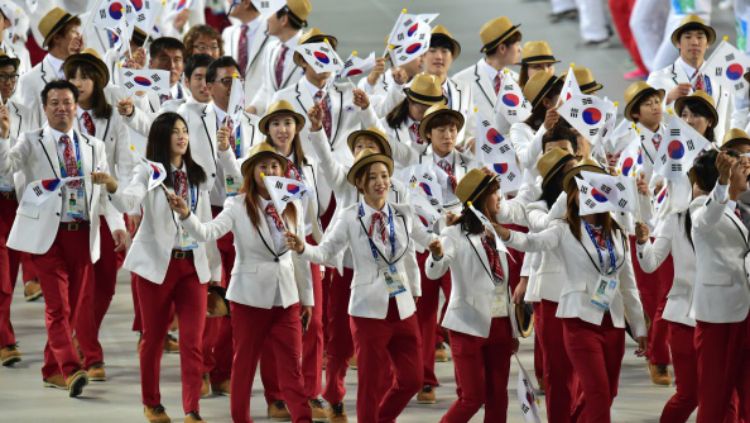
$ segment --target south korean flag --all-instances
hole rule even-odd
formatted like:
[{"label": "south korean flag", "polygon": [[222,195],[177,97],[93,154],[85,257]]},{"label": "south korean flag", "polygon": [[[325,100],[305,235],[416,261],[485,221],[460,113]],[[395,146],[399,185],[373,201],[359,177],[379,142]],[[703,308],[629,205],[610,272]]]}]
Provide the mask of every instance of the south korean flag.
[{"label": "south korean flag", "polygon": [[723,40],[706,61],[702,67],[702,74],[708,77],[710,81],[715,81],[730,90],[735,94],[742,93],[748,86],[747,81],[743,78],[744,74],[750,70],[750,57],[736,48],[725,40]]},{"label": "south korean flag", "polygon": [[601,132],[610,124],[613,128],[613,122],[617,114],[617,106],[611,101],[590,95],[573,95],[570,99],[562,104],[558,109],[559,115],[564,119],[585,138],[594,144],[600,139]]},{"label": "south korean flag", "polygon": [[498,93],[498,97],[494,107],[495,113],[510,124],[512,124],[525,121],[531,114],[531,103],[526,100],[519,85],[515,81],[507,69],[504,69],[504,74],[501,87]]},{"label": "south korean flag", "polygon": [[655,163],[656,174],[660,175],[669,180],[679,178],[684,175],[692,168],[694,160],[700,152],[711,146],[711,143],[686,123],[680,118],[674,115],[668,115],[667,120],[666,137],[660,144]]},{"label": "south korean flag", "polygon": [[522,174],[518,164],[515,151],[512,144],[509,139],[500,134],[498,130],[494,128],[490,121],[477,111],[475,114],[476,118],[476,148],[478,162],[492,169],[499,177],[503,193],[511,193],[516,191],[520,188],[522,181]]},{"label": "south korean flag", "polygon": [[434,167],[430,165],[417,164],[411,167],[407,182],[411,196],[412,205],[419,216],[423,218],[427,221],[428,226],[432,226],[440,217],[442,211],[443,198],[442,189],[436,173]]},{"label": "south korean flag", "polygon": [[121,84],[129,95],[141,95],[146,92],[152,92],[158,95],[169,93],[169,71],[153,69],[141,69],[121,68]]},{"label": "south korean flag", "polygon": [[313,68],[316,73],[321,73],[330,72],[335,74],[343,69],[343,62],[331,45],[327,42],[319,42],[315,43],[307,43],[299,45],[294,50],[301,55],[307,64]]},{"label": "south korean flag", "polygon": [[581,216],[605,212],[626,212],[635,213],[637,210],[637,192],[635,179],[624,176],[617,176],[587,171],[581,171],[580,178],[576,178],[579,190],[579,207]]}]

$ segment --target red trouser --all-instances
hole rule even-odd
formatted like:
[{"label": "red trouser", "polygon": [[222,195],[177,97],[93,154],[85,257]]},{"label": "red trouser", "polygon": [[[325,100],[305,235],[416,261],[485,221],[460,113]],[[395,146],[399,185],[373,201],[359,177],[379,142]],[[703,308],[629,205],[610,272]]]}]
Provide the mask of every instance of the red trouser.
[{"label": "red trouser", "polygon": [[629,236],[630,248],[636,282],[645,314],[650,319],[651,323],[648,329],[648,342],[647,357],[650,364],[665,365],[670,363],[669,349],[667,344],[668,326],[667,321],[662,319],[662,313],[666,304],[667,294],[671,288],[674,275],[673,262],[670,255],[656,271],[650,274],[643,272],[636,257],[635,237]]},{"label": "red trouser", "polygon": [[446,299],[450,298],[451,280],[450,271],[447,271],[441,278],[433,280],[428,278],[425,273],[425,262],[429,252],[417,253],[418,266],[420,270],[420,274],[422,290],[422,295],[417,304],[416,311],[421,337],[422,361],[424,368],[423,382],[425,386],[440,386],[435,373],[435,361],[436,329],[438,325],[438,317],[439,295],[441,288]]},{"label": "red trouser", "polygon": [[[358,366],[357,419],[358,423],[393,423],[415,394],[422,388],[423,370],[422,357],[419,353],[422,347],[417,319],[415,314],[401,321],[395,299],[390,299],[386,319],[365,318],[352,316],[350,322]],[[390,387],[384,395],[381,389],[383,368],[389,363],[392,369],[393,375]]]},{"label": "red trouser", "polygon": [[624,47],[627,49],[632,59],[638,68],[648,75],[648,70],[643,62],[635,39],[630,28],[629,22],[636,0],[609,0],[609,5],[613,22],[615,27]]},{"label": "red trouser", "polygon": [[199,402],[202,383],[202,336],[204,327],[207,303],[207,286],[199,281],[192,258],[178,259],[172,258],[165,279],[160,286],[141,277],[137,279],[143,331],[140,355],[142,394],[143,405],[153,407],[161,403],[159,385],[160,363],[163,351],[164,339],[171,323],[170,309],[173,303],[180,323],[180,339],[179,343],[183,409],[185,413],[192,412],[199,412]]},{"label": "red trouser", "polygon": [[696,322],[694,342],[697,360],[698,390],[698,408],[697,423],[730,421],[730,415],[733,411],[732,400],[735,389],[739,398],[740,414],[746,421],[750,415],[750,350],[748,317],[743,321],[732,323],[718,323]]},{"label": "red trouser", "polygon": [[[231,379],[231,372],[233,351],[232,346],[232,333],[230,317],[206,317],[203,339],[203,354],[204,374],[210,374],[211,383],[217,385]],[[223,288],[228,288],[236,254],[233,243],[233,233],[231,231],[217,240],[217,245],[221,258],[223,272],[221,283]],[[221,212],[222,208],[212,206],[212,214],[214,218]]]},{"label": "red trouser", "polygon": [[541,343],[541,339],[544,328],[544,323],[541,318],[541,302],[532,303],[534,318],[534,334],[535,332],[533,349],[534,357],[534,368],[535,376],[540,386],[544,383],[544,352]]},{"label": "red trouser", "polygon": [[610,409],[614,399],[617,395],[619,375],[624,354],[625,330],[613,327],[609,312],[603,318],[601,326],[592,324],[576,318],[568,318],[562,319],[564,345],[574,370],[578,376],[583,393],[584,403],[579,423],[610,423]]},{"label": "red trouser", "polygon": [[[52,245],[46,253],[41,255],[32,255],[32,259],[37,271],[45,301],[45,320],[48,337],[44,352],[44,364],[42,368],[42,375],[45,380],[58,373],[66,378],[81,368],[81,363],[72,338],[73,330],[80,308],[84,306],[83,293],[89,284],[93,283],[93,276],[89,242],[89,226],[86,222],[76,231],[70,231],[60,228]],[[82,349],[86,353],[90,344],[87,334],[77,334],[77,338]]]},{"label": "red trouser", "polygon": [[513,352],[513,337],[509,318],[493,318],[488,339],[450,330],[451,351],[454,363],[458,398],[443,417],[440,423],[464,423],[469,421],[483,405],[485,406],[484,423],[503,423],[507,420],[508,398],[507,389],[511,356]]},{"label": "red trouser", "polygon": [[558,304],[551,301],[543,300],[539,303],[540,314],[535,314],[535,323],[539,322],[536,327],[542,326],[542,331],[537,331],[536,334],[540,341],[541,348],[544,352],[544,361],[543,365],[545,389],[545,399],[549,423],[567,423],[572,421],[571,416],[575,402],[580,393],[579,382],[565,348],[560,348],[564,343],[563,319],[556,318],[556,313]]},{"label": "red trouser", "polygon": [[311,412],[304,389],[300,364],[302,348],[301,336],[300,307],[297,303],[285,309],[281,307],[274,307],[270,309],[262,309],[231,302],[234,349],[233,369],[231,377],[231,388],[230,405],[233,422],[253,422],[249,415],[252,385],[259,360],[264,349],[272,349],[274,353],[272,357],[278,369],[278,381],[283,393],[282,397],[286,402],[294,422],[312,422]]},{"label": "red trouser", "polygon": [[675,377],[676,392],[665,405],[660,418],[660,423],[685,423],[698,405],[698,381],[696,355],[694,344],[694,328],[680,323],[669,322],[669,340]]},{"label": "red trouser", "polygon": [[18,202],[14,199],[7,199],[0,197],[0,348],[16,344],[16,340],[10,319],[10,315],[12,298],[22,256],[21,252],[7,248],[7,237],[9,234],[15,218]]},{"label": "red trouser", "polygon": [[354,353],[354,347],[349,322],[348,305],[351,291],[350,286],[353,276],[353,270],[349,268],[344,268],[344,274],[340,275],[337,270],[333,270],[327,306],[328,324],[326,351],[327,362],[326,367],[326,383],[323,398],[331,404],[337,404],[342,402],[346,391],[344,381],[348,365],[348,361]]}]

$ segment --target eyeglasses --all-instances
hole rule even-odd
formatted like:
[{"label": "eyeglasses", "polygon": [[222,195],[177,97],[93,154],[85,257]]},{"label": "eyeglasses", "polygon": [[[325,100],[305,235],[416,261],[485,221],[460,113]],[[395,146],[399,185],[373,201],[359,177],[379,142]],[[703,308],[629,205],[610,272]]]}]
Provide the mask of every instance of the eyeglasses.
[{"label": "eyeglasses", "polygon": [[220,49],[221,48],[217,45],[219,44],[214,45],[196,44],[193,49],[200,53],[204,53],[210,51],[219,51]]},{"label": "eyeglasses", "polygon": [[[226,77],[221,79],[217,82],[220,82],[223,86],[227,87],[231,87],[233,78],[231,77]],[[239,78],[240,82],[240,83],[244,84],[244,78]]]},{"label": "eyeglasses", "polygon": [[10,74],[0,73],[0,83],[13,82],[14,84],[17,80],[19,76],[18,74]]}]

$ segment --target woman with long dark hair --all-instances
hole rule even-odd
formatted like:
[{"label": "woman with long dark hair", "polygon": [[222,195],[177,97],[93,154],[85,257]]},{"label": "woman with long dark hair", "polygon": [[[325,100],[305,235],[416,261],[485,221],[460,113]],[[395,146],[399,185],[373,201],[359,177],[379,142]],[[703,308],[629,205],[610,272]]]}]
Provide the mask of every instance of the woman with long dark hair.
[{"label": "woman with long dark hair", "polygon": [[718,124],[718,115],[713,97],[702,90],[697,90],[691,95],[681,97],[675,100],[674,107],[676,114],[703,136],[711,142],[716,142],[715,133],[715,129]]},{"label": "woman with long dark hair", "polygon": [[113,203],[122,213],[142,206],[143,219],[122,267],[137,275],[136,281],[143,329],[140,356],[142,398],[146,417],[150,422],[168,422],[169,418],[162,404],[159,389],[160,362],[165,338],[171,321],[169,309],[173,305],[180,324],[180,354],[183,408],[186,422],[201,422],[199,403],[202,380],[202,337],[205,322],[207,287],[211,274],[209,265],[216,265],[219,259],[214,245],[200,243],[186,231],[183,223],[170,208],[170,197],[181,197],[200,221],[211,221],[209,191],[204,170],[191,158],[186,122],[178,114],[169,112],[158,116],[153,123],[148,136],[146,157],[149,161],[161,164],[167,175],[162,186],[149,190],[150,182],[155,172],[161,172],[145,161],[135,166],[132,179],[126,187],[119,187],[116,179],[108,174],[94,172],[92,179],[96,183],[105,185]]},{"label": "woman with long dark hair", "polygon": [[551,75],[555,75],[555,64],[560,62],[554,56],[550,47],[546,41],[528,41],[523,46],[521,52],[521,67],[518,80],[519,86],[523,88],[531,77],[538,73],[546,73]]}]

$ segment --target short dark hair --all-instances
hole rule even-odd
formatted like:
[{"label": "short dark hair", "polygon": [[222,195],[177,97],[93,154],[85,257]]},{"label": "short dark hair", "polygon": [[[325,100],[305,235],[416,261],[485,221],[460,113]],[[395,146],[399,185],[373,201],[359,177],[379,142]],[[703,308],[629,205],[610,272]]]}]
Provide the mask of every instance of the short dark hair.
[{"label": "short dark hair", "polygon": [[485,53],[486,57],[495,54],[500,45],[504,45],[508,47],[522,40],[522,34],[519,30],[502,42],[487,50]]},{"label": "short dark hair", "polygon": [[287,15],[289,19],[289,24],[293,29],[298,30],[302,29],[302,28],[307,26],[307,22],[302,20],[289,10],[288,6],[285,6],[276,12],[277,19],[280,19]]},{"label": "short dark hair", "polygon": [[577,141],[577,137],[575,133],[567,126],[558,122],[552,129],[552,130],[545,133],[542,138],[542,151],[547,143],[561,141],[570,141],[573,151],[576,152],[578,148]]},{"label": "short dark hair", "polygon": [[0,67],[11,66],[13,66],[16,71],[18,70],[20,62],[15,58],[7,56],[0,56]]},{"label": "short dark hair", "polygon": [[185,49],[184,44],[179,40],[177,38],[164,36],[156,39],[151,42],[149,46],[149,54],[152,59],[157,56],[165,50],[180,50],[184,55]]},{"label": "short dark hair", "polygon": [[454,46],[450,39],[446,35],[442,34],[435,34],[431,36],[430,43],[430,48],[443,48],[453,52]]},{"label": "short dark hair", "polygon": [[[659,95],[659,91],[654,90],[647,94],[642,96],[636,100],[631,108],[631,114],[632,118],[633,122],[638,123],[640,118],[640,106],[648,100],[654,97],[658,97],[661,102],[661,98]],[[638,114],[638,117],[632,115]]]},{"label": "short dark hair", "polygon": [[206,75],[206,82],[215,82],[218,68],[234,67],[239,73],[240,71],[239,66],[233,57],[229,56],[223,56],[210,63],[207,70]]},{"label": "short dark hair", "polygon": [[712,149],[701,152],[696,158],[693,166],[689,173],[690,179],[691,182],[697,184],[700,189],[705,192],[711,192],[713,189],[719,177],[719,173],[715,163],[716,159],[718,156],[718,151]]},{"label": "short dark hair", "polygon": [[73,95],[74,99],[76,103],[78,102],[79,92],[77,88],[70,81],[58,79],[50,82],[45,85],[41,93],[42,103],[43,107],[47,105],[48,94],[52,89],[64,90],[66,89],[71,91]]},{"label": "short dark hair", "polygon": [[194,71],[198,68],[204,67],[208,67],[214,60],[212,57],[206,54],[196,54],[188,57],[185,62],[184,73],[186,78],[190,79]]},{"label": "short dark hair", "polygon": [[436,116],[429,121],[425,130],[425,134],[431,137],[430,132],[435,128],[450,125],[455,125],[457,129],[461,128],[461,122],[453,114],[445,113],[441,113],[440,115]]}]

